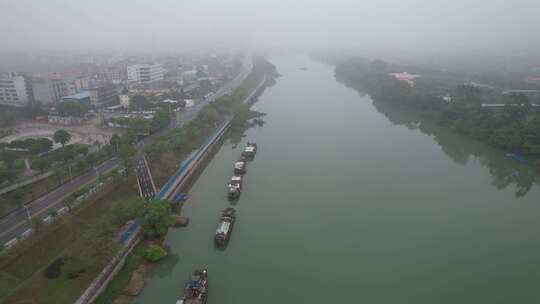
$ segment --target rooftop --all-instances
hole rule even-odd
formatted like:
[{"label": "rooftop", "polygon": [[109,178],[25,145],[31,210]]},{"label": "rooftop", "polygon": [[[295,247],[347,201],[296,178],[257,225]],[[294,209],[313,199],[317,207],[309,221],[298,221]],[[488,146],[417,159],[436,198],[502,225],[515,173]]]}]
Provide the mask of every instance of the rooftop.
[{"label": "rooftop", "polygon": [[86,91],[84,91],[79,93],[66,96],[63,97],[63,99],[81,99],[90,98],[90,93]]}]

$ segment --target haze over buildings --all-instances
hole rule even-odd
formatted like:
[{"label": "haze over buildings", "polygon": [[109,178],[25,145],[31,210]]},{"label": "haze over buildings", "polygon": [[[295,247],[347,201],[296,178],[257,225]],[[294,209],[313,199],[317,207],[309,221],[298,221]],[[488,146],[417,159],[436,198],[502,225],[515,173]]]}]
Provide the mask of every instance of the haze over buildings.
[{"label": "haze over buildings", "polygon": [[175,49],[193,49],[206,47],[253,48],[287,49],[291,48],[358,49],[374,52],[395,51],[418,53],[452,53],[470,51],[482,52],[533,53],[540,49],[540,27],[538,23],[539,1],[533,0],[461,0],[453,1],[431,0],[381,0],[377,1],[339,0],[235,0],[173,1],[127,0],[109,1],[103,0],[85,1],[62,0],[40,1],[3,0],[0,4],[0,40],[4,42],[1,49],[18,51],[34,49],[81,50],[122,50],[163,51]]}]

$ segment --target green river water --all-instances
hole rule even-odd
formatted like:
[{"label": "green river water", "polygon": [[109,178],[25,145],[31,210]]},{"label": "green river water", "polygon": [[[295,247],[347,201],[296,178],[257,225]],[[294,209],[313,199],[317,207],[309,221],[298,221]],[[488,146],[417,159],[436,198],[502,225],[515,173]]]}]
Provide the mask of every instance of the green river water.
[{"label": "green river water", "polygon": [[[540,194],[537,177],[530,168],[505,158],[504,153],[440,128],[426,124],[419,125],[414,115],[374,106],[371,99],[336,81],[333,66],[315,61],[303,56],[281,56],[271,60],[283,76],[262,94],[254,109],[267,113],[264,126],[248,130],[241,144],[237,148],[228,142],[224,144],[190,191],[191,197],[183,211],[192,219],[188,228],[170,230],[166,240],[172,254],[148,274],[146,287],[135,303],[175,303],[194,268],[205,267],[209,270],[210,287],[209,304],[292,303],[540,303]],[[236,203],[237,221],[228,249],[221,251],[213,248],[213,236],[221,210],[229,206],[225,186],[232,173],[232,166],[248,140],[258,142],[259,150],[254,161],[249,163],[241,199]]]}]

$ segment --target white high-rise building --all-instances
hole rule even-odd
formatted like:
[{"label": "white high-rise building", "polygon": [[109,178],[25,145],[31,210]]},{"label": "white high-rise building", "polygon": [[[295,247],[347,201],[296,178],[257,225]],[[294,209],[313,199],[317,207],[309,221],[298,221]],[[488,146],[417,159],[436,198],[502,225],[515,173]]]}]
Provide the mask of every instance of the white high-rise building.
[{"label": "white high-rise building", "polygon": [[139,64],[137,65],[131,65],[127,67],[127,74],[129,82],[134,82],[145,85],[155,83],[163,80],[164,70],[162,64]]},{"label": "white high-rise building", "polygon": [[24,77],[15,73],[7,73],[9,74],[0,75],[0,104],[15,106],[23,106],[27,104],[32,101],[31,89],[28,84]]}]

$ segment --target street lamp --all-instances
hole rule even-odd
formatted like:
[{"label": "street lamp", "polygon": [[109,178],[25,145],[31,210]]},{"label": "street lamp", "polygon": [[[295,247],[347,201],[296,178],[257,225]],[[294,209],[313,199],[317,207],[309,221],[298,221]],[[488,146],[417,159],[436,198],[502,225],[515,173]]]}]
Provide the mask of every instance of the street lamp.
[{"label": "street lamp", "polygon": [[22,206],[25,208],[25,209],[28,220],[31,221],[31,216],[29,210],[29,208],[25,205]]}]

